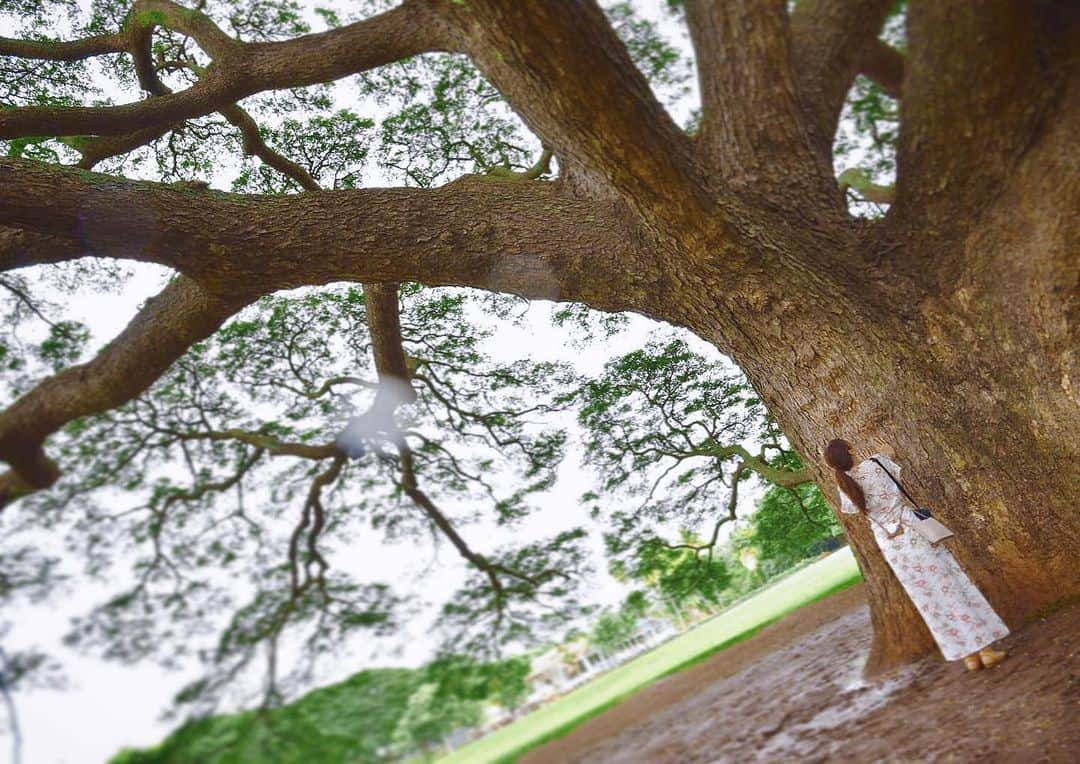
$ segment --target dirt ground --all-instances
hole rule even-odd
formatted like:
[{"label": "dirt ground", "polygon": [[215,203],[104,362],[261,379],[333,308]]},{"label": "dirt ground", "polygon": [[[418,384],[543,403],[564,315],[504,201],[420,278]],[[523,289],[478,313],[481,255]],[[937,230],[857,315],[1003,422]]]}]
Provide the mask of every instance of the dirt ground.
[{"label": "dirt ground", "polygon": [[960,663],[944,663],[939,656],[926,658],[871,683],[863,680],[860,673],[869,647],[870,624],[861,584],[788,615],[749,640],[722,651],[701,664],[660,681],[567,735],[533,751],[521,760],[526,764],[579,763],[801,762],[1080,762],[1080,663],[1076,656],[1080,621],[1080,605],[1074,605],[1017,631],[1002,642],[1011,657],[994,669],[968,673]]}]

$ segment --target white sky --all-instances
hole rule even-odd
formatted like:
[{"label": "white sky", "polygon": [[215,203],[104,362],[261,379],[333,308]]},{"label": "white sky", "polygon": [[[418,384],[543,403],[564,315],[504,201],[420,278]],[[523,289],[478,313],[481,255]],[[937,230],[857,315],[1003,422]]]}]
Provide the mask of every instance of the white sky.
[{"label": "white sky", "polygon": [[[168,673],[150,663],[130,668],[76,653],[58,643],[72,615],[85,611],[109,590],[96,586],[79,585],[44,608],[21,608],[13,620],[17,623],[11,646],[34,644],[61,658],[72,686],[64,692],[38,691],[21,693],[17,698],[26,764],[71,764],[104,761],[124,746],[147,746],[160,741],[176,724],[157,719],[177,690],[194,676],[191,670]],[[518,358],[523,347],[537,360],[574,360],[582,371],[596,373],[607,359],[642,346],[657,324],[634,316],[628,329],[608,343],[603,352],[586,357],[567,344],[564,332],[549,325],[546,306],[535,306],[524,326],[501,326],[487,347],[494,357]],[[120,294],[79,294],[69,302],[70,318],[85,322],[92,329],[96,346],[117,334],[134,314],[141,302],[161,289],[168,274],[157,268],[142,265]],[[515,531],[519,539],[550,535],[570,526],[592,523],[578,504],[579,495],[593,486],[592,477],[578,466],[579,453],[570,453],[556,486],[536,502],[542,508]],[[428,618],[420,618],[396,642],[400,652],[387,645],[361,640],[319,682],[338,681],[365,667],[384,665],[416,665],[428,659],[436,641],[427,633]],[[351,550],[367,569],[380,572],[379,578],[395,580],[384,571],[398,571],[397,580],[410,582],[429,568],[431,558],[415,552],[412,545],[388,546],[375,537]],[[432,600],[440,603],[459,583],[463,566],[449,546],[443,546],[437,574],[424,579]],[[636,3],[667,32],[670,40],[685,39],[680,27],[662,8],[663,0]],[[623,588],[603,572],[592,585],[590,600],[613,604],[625,595]],[[479,550],[484,548],[485,528],[473,525],[464,531]],[[694,348],[713,359],[719,355],[712,346],[686,335]],[[740,499],[743,514],[751,507],[760,490],[744,490]],[[677,119],[682,123],[694,101],[692,95],[678,107]],[[378,111],[372,104],[345,103],[362,115]],[[594,534],[598,571],[606,570],[599,553],[599,536]],[[7,740],[0,737],[0,763],[8,755]],[[216,187],[227,187],[227,182],[213,182]]]}]

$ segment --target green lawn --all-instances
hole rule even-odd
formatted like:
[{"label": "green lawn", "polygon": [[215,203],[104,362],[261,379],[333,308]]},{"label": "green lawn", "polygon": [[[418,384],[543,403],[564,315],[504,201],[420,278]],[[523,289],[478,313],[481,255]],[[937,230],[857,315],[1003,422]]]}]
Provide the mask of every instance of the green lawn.
[{"label": "green lawn", "polygon": [[698,627],[608,673],[486,737],[472,743],[439,760],[439,764],[475,764],[512,761],[534,747],[564,734],[588,719],[611,707],[651,682],[699,661],[721,649],[746,638],[764,626],[791,611],[858,581],[860,574],[850,549],[845,548],[800,570]]}]

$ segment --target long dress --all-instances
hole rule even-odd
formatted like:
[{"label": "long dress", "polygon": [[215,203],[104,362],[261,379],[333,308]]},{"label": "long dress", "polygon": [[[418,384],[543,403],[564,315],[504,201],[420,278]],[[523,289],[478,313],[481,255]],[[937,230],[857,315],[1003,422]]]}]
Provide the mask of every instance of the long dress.
[{"label": "long dress", "polygon": [[[885,558],[925,621],[946,660],[955,660],[974,653],[1008,634],[1008,628],[943,544],[933,545],[913,529],[906,527],[901,535],[891,538],[902,518],[905,523],[912,517],[910,508],[899,490],[882,468],[871,459],[863,461],[849,472],[863,490],[874,536]],[[901,467],[883,454],[874,454],[899,481]],[[860,512],[840,490],[841,510],[850,514]]]}]

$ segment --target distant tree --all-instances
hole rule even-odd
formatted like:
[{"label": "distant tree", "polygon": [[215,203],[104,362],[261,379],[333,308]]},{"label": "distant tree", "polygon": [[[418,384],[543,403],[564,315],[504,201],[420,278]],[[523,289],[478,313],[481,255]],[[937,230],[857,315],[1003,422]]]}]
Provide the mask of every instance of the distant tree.
[{"label": "distant tree", "polygon": [[229,764],[233,762],[259,762],[263,764],[306,764],[310,762],[348,761],[363,764],[387,761],[387,751],[409,751],[428,743],[437,743],[442,734],[455,728],[478,723],[477,709],[492,701],[512,710],[529,691],[524,679],[530,669],[527,659],[518,658],[491,664],[475,663],[457,655],[436,660],[419,669],[368,669],[341,682],[319,688],[279,707],[204,718],[184,723],[158,745],[149,749],[120,751],[111,764]]},{"label": "distant tree", "polygon": [[457,729],[474,727],[483,720],[483,708],[480,702],[449,695],[441,695],[437,686],[429,682],[419,686],[410,697],[405,709],[394,730],[392,739],[395,747],[401,754],[407,754],[417,749],[426,754],[441,743],[445,736]]},{"label": "distant tree", "polygon": [[386,761],[385,753],[394,743],[393,734],[413,695],[424,681],[423,673],[409,669],[374,669],[360,672],[342,682],[314,690],[291,702],[272,709],[255,710],[190,720],[180,726],[158,745],[148,749],[120,751],[110,764],[231,764],[235,762],[259,762],[263,764],[305,764],[318,761],[347,761],[369,764]]},{"label": "distant tree", "polygon": [[[770,563],[774,568],[785,569],[807,556],[824,541],[842,534],[843,528],[815,484],[810,483],[790,488],[774,486],[767,489],[750,519],[751,539],[763,562]],[[791,454],[784,458],[797,462],[797,455]]]},{"label": "distant tree", "polygon": [[452,697],[467,700],[494,702],[509,710],[516,709],[528,694],[530,689],[526,679],[530,671],[529,658],[521,656],[495,662],[481,663],[460,655],[448,655],[429,663],[423,670],[424,681],[437,686],[437,699]]},{"label": "distant tree", "polygon": [[623,609],[613,610],[609,609],[601,613],[594,623],[588,637],[590,645],[605,652],[610,652],[636,634],[638,618],[637,613]]},{"label": "distant tree", "polygon": [[699,538],[684,532],[680,543],[667,543],[658,539],[642,543],[632,561],[632,565],[624,567],[616,564],[616,572],[625,572],[628,577],[647,586],[651,594],[660,601],[680,605],[702,604],[715,605],[720,601],[722,593],[729,585],[731,576],[720,549],[706,544]]}]

